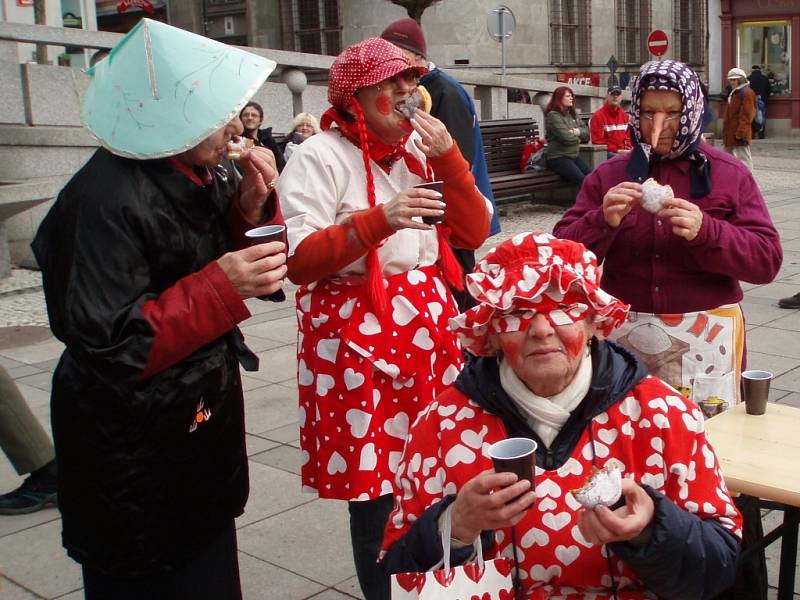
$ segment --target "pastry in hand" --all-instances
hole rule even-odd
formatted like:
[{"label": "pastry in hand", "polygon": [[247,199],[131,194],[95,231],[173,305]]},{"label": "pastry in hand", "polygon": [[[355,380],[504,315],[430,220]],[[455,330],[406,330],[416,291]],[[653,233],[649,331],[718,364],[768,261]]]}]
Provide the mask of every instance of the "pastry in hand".
[{"label": "pastry in hand", "polygon": [[610,459],[601,470],[593,467],[591,475],[586,480],[581,488],[571,491],[571,493],[582,506],[590,509],[600,505],[611,507],[621,499],[621,486],[623,465],[615,459]]},{"label": "pastry in hand", "polygon": [[398,105],[397,108],[405,117],[410,119],[417,110],[426,110],[425,94],[430,98],[430,97],[426,90],[420,86],[403,102]]},{"label": "pastry in hand", "polygon": [[255,144],[253,139],[246,137],[239,137],[238,139],[234,139],[228,142],[227,147],[227,157],[231,160],[239,160],[244,152],[254,147]]},{"label": "pastry in hand", "polygon": [[674,194],[671,186],[667,185],[662,186],[654,178],[648,178],[642,185],[642,194],[641,203],[644,209],[654,214],[659,212],[664,206],[664,201],[674,198]]}]

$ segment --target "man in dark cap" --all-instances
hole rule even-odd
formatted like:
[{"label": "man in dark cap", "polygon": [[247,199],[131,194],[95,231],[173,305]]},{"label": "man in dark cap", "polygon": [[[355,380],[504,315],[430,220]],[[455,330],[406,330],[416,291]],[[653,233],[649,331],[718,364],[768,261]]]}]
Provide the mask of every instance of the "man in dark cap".
[{"label": "man in dark cap", "polygon": [[760,65],[753,65],[748,80],[749,80],[751,89],[755,92],[759,100],[759,108],[762,114],[762,118],[761,122],[757,127],[754,121],[754,134],[757,134],[759,139],[764,139],[766,127],[766,103],[771,91],[771,87],[769,79],[762,71]]},{"label": "man in dark cap", "polygon": [[[491,201],[494,210],[491,222],[489,236],[500,232],[500,227],[486,164],[478,119],[472,99],[466,91],[454,78],[440,70],[432,63],[427,60],[427,46],[424,34],[420,26],[414,19],[404,18],[390,24],[380,36],[402,50],[412,64],[428,68],[429,72],[418,81],[430,94],[432,102],[430,113],[445,124],[450,134],[458,145],[464,158],[469,162],[477,186],[481,193]],[[475,265],[474,251],[453,247],[454,253],[465,274],[470,273]],[[467,292],[452,290],[461,312],[473,306],[474,302]]]},{"label": "man in dark cap", "polygon": [[622,90],[618,85],[613,85],[608,88],[606,100],[601,108],[592,115],[590,123],[591,143],[606,145],[609,159],[620,153],[631,151],[632,145],[628,130],[629,126],[629,118],[627,112],[621,108]]}]

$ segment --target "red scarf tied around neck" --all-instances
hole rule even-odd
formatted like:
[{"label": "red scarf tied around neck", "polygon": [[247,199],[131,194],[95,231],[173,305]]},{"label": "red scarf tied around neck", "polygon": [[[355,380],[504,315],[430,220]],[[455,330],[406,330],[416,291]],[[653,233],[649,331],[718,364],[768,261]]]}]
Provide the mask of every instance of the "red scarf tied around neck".
[{"label": "red scarf tied around neck", "polygon": [[[418,176],[425,181],[434,181],[433,170],[429,164],[423,165],[418,158],[406,149],[408,135],[395,145],[388,144],[379,139],[367,129],[361,109],[356,100],[352,98],[351,105],[357,118],[355,122],[346,120],[339,111],[332,107],[325,112],[320,121],[320,126],[323,131],[330,129],[332,124],[336,124],[341,134],[362,151],[366,171],[368,199],[370,207],[376,206],[376,199],[374,181],[369,162],[372,161],[389,174],[393,162],[402,158],[410,172]],[[436,229],[439,248],[439,266],[448,284],[460,291],[464,289],[463,272],[447,240],[451,230],[444,224],[436,224]],[[366,259],[368,283],[367,292],[374,309],[377,313],[381,314],[389,301],[383,282],[382,268],[376,247],[368,250]]]}]

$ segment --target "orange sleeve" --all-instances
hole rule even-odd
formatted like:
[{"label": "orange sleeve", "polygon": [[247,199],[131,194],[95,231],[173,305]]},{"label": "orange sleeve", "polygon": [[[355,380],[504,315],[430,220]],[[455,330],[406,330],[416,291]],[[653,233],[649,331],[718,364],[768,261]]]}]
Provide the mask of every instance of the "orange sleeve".
[{"label": "orange sleeve", "polygon": [[308,284],[333,274],[365,255],[368,250],[376,246],[384,239],[394,233],[387,220],[381,205],[354,213],[351,218],[339,225],[332,225],[308,235],[297,247],[287,262],[289,280],[299,285]]},{"label": "orange sleeve", "polygon": [[477,188],[468,163],[461,154],[455,142],[445,155],[428,158],[437,178],[444,181],[444,196],[447,202],[445,210],[445,222],[451,229],[450,242],[457,247],[467,249],[477,249],[482,245],[488,235],[490,218],[485,199]]}]

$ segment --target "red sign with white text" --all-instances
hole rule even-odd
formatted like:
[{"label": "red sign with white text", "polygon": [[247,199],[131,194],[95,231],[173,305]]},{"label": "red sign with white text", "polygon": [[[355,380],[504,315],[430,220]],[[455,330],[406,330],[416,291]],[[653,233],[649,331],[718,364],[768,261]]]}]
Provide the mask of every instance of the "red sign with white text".
[{"label": "red sign with white text", "polygon": [[150,14],[154,12],[154,7],[150,0],[121,0],[117,6],[117,12],[122,13],[132,8],[140,8],[146,13]]},{"label": "red sign with white text", "polygon": [[586,85],[598,87],[600,86],[600,73],[562,72],[556,74],[556,80],[559,82],[566,83],[572,85]]},{"label": "red sign with white text", "polygon": [[662,30],[653,30],[649,35],[647,41],[647,45],[649,52],[655,56],[662,56],[667,52],[669,45],[666,33]]}]

